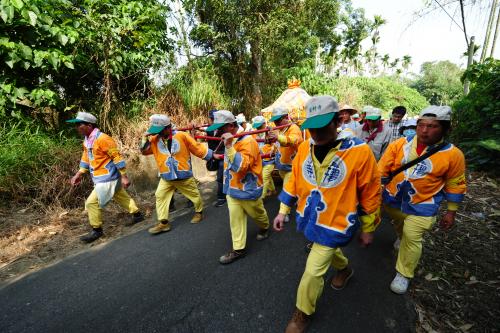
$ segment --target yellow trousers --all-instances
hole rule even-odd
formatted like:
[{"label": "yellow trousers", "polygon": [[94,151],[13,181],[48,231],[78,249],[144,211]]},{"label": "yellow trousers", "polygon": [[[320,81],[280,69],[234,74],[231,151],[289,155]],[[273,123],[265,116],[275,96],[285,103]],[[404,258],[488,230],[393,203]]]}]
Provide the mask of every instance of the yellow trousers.
[{"label": "yellow trousers", "polygon": [[307,315],[312,315],[315,311],[316,303],[322,293],[324,285],[324,276],[329,269],[330,265],[337,270],[341,270],[347,267],[348,263],[348,259],[343,254],[340,248],[332,248],[315,243],[314,243],[309,254],[304,272],[299,285],[297,293],[296,307]]},{"label": "yellow trousers", "polygon": [[247,215],[251,217],[261,229],[269,229],[269,221],[267,213],[264,207],[262,198],[255,200],[242,200],[233,198],[229,196],[226,197],[229,211],[231,235],[232,237],[233,250],[241,250],[246,247],[247,231]]},{"label": "yellow trousers", "polygon": [[394,225],[397,235],[401,240],[396,265],[396,269],[399,273],[408,278],[413,278],[415,269],[416,269],[422,253],[422,240],[424,232],[430,229],[436,220],[436,217],[430,217],[410,215],[406,214],[395,208],[384,205],[384,209],[393,220]]},{"label": "yellow trousers", "polygon": [[[90,225],[94,228],[100,228],[102,225],[102,210],[100,207],[97,194],[95,190],[93,190],[87,199],[85,203],[85,207],[88,213],[89,221]],[[126,191],[125,189],[121,188],[116,191],[114,195],[113,200],[119,204],[122,208],[126,210],[131,214],[138,212],[139,210],[135,202]]]},{"label": "yellow trousers", "polygon": [[272,173],[274,169],[274,164],[268,164],[270,165],[265,165],[262,172],[263,178],[263,191],[262,198],[264,198],[268,196],[268,192],[273,191],[275,191],[275,187],[274,182],[272,177]]},{"label": "yellow trousers", "polygon": [[159,221],[164,221],[168,220],[170,203],[176,189],[188,199],[193,202],[194,206],[195,212],[202,212],[203,208],[203,204],[200,193],[194,178],[192,177],[186,179],[180,180],[168,181],[161,178],[155,193],[157,217]]}]

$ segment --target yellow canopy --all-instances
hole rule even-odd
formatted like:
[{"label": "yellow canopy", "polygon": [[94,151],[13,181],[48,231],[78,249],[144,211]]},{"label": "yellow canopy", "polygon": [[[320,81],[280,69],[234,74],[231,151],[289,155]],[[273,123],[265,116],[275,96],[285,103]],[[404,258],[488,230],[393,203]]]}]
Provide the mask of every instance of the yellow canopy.
[{"label": "yellow canopy", "polygon": [[261,115],[265,117],[268,122],[271,117],[274,107],[280,105],[284,106],[288,108],[290,117],[294,120],[302,119],[305,118],[305,104],[311,97],[304,89],[300,88],[300,80],[292,80],[288,85],[288,89],[286,89],[274,103],[267,107],[261,110]]}]

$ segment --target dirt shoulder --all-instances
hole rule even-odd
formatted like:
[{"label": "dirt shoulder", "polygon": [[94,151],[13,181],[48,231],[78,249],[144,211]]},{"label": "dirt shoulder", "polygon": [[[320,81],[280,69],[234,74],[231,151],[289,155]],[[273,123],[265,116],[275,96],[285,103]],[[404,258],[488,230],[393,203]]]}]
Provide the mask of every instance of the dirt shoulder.
[{"label": "dirt shoulder", "polygon": [[[153,215],[155,199],[154,194],[155,188],[150,186],[150,190],[135,191],[135,188],[145,187],[137,184],[129,192],[146,216],[146,220],[136,225],[127,227],[123,223],[131,217],[112,201],[103,211],[103,223],[104,237],[91,244],[82,243],[78,238],[91,230],[83,202],[80,208],[72,209],[64,209],[60,207],[48,208],[45,212],[30,207],[13,210],[0,210],[0,249],[0,287],[13,281],[26,274],[48,266],[64,258],[109,241],[147,228],[156,222]],[[199,187],[205,206],[212,204],[216,196],[216,182],[213,174],[207,174],[200,178]],[[187,199],[179,194],[174,194],[176,210],[169,215],[174,223],[177,216],[193,213],[193,208],[189,208]]]},{"label": "dirt shoulder", "polygon": [[473,174],[469,177],[467,198],[458,213],[455,227],[450,232],[443,232],[436,226],[424,238],[423,255],[415,278],[412,284],[412,295],[415,301],[419,319],[418,332],[499,332],[498,318],[500,317],[500,202],[498,182],[479,174]]}]

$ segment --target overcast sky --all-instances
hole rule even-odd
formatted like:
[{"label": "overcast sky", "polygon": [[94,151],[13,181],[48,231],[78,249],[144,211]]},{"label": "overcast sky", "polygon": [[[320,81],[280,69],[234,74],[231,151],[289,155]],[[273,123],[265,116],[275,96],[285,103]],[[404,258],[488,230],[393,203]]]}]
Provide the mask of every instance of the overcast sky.
[{"label": "overcast sky", "polygon": [[[424,0],[352,0],[353,6],[364,8],[367,16],[371,17],[376,14],[380,15],[388,21],[380,30],[381,39],[378,48],[380,54],[388,53],[392,58],[401,57],[407,54],[412,56],[413,63],[410,69],[414,72],[419,72],[421,64],[426,61],[449,60],[463,67],[466,65],[467,59],[462,56],[466,48],[466,44],[463,32],[442,10],[438,10],[426,16],[415,21],[417,17],[413,14],[424,7]],[[472,9],[471,7],[466,8],[466,26],[468,36],[475,35],[476,43],[482,45],[488,19],[490,0],[486,1],[479,1],[479,5]],[[449,11],[457,22],[461,22],[459,9]],[[495,59],[500,57],[500,46],[498,42],[495,51]],[[438,1],[444,4],[445,1]]]}]

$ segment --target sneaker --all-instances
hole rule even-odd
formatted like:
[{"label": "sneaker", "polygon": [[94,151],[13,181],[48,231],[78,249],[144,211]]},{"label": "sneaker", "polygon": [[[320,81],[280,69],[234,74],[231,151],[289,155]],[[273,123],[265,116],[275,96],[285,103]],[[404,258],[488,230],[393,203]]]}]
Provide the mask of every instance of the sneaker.
[{"label": "sneaker", "polygon": [[344,289],[350,279],[353,275],[354,274],[354,270],[349,266],[341,270],[338,270],[336,274],[333,278],[331,282],[331,287],[336,290],[340,290]]},{"label": "sneaker", "polygon": [[397,251],[399,251],[401,240],[400,238],[397,238],[393,245],[393,248]]},{"label": "sneaker", "polygon": [[233,250],[228,253],[224,255],[219,258],[219,262],[222,264],[229,264],[245,256],[246,254],[245,250],[244,249],[242,250],[237,250],[239,251]]},{"label": "sneaker", "polygon": [[140,212],[133,213],[130,220],[126,223],[124,224],[127,226],[131,226],[143,221],[144,221],[145,218],[143,213],[139,211]]},{"label": "sneaker", "polygon": [[169,222],[167,221],[160,221],[158,224],[153,227],[148,229],[148,232],[154,235],[154,234],[158,234],[163,232],[167,232],[171,230],[171,226]]},{"label": "sneaker", "polygon": [[193,224],[196,224],[202,221],[203,217],[203,216],[202,212],[195,212],[195,213],[191,221],[189,221]]},{"label": "sneaker", "polygon": [[261,241],[267,239],[269,236],[269,229],[260,229],[256,237],[256,240]]},{"label": "sneaker", "polygon": [[216,203],[213,205],[216,207],[220,207],[227,203],[226,199],[217,199]]},{"label": "sneaker", "polygon": [[91,243],[100,238],[103,234],[102,228],[93,228],[88,234],[81,237],[80,236],[80,240],[86,243]]},{"label": "sneaker", "polygon": [[284,223],[285,222],[286,223],[290,222],[290,217],[288,213],[287,215],[285,215]]},{"label": "sneaker", "polygon": [[305,313],[298,309],[296,309],[293,314],[286,328],[285,333],[304,333],[310,321],[310,316],[305,314]]},{"label": "sneaker", "polygon": [[410,280],[402,275],[398,272],[397,273],[390,286],[391,291],[392,291],[397,294],[402,294],[406,293],[407,290],[409,285]]}]

